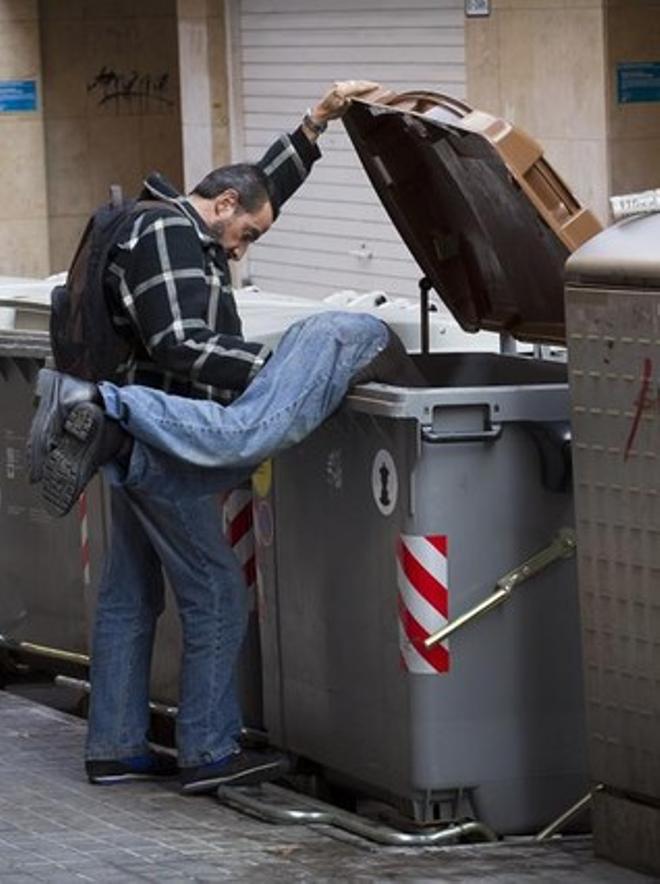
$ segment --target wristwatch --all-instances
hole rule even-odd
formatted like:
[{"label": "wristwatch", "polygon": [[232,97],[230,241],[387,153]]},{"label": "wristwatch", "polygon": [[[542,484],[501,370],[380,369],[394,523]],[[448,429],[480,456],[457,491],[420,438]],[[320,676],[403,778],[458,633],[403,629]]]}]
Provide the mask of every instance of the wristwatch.
[{"label": "wristwatch", "polygon": [[303,125],[316,135],[322,134],[327,128],[328,123],[326,121],[319,123],[313,120],[311,108],[308,108],[303,117]]}]

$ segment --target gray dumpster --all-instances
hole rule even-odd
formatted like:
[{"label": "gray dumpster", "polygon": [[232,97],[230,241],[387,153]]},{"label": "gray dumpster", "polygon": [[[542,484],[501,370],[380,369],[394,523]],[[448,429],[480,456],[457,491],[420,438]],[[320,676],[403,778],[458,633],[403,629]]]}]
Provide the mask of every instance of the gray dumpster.
[{"label": "gray dumpster", "polygon": [[[272,482],[263,484],[254,511],[262,592],[265,719],[271,740],[318,765],[326,779],[421,825],[473,816],[503,834],[529,832],[549,822],[587,792],[582,679],[569,455],[569,396],[565,364],[517,356],[463,353],[422,355],[416,359],[427,385],[415,388],[371,384],[355,389],[339,412],[307,440],[274,460]],[[477,133],[416,114],[355,102],[345,121],[374,186],[422,269],[464,328],[505,331],[524,340],[559,342],[564,340],[562,272],[569,250],[548,220],[543,220],[489,142]],[[468,618],[446,641],[434,642],[440,632],[495,593],[482,617]],[[562,197],[561,220],[568,220],[569,197]]]},{"label": "gray dumpster", "polygon": [[606,787],[594,795],[594,831],[596,852],[612,860],[660,874],[660,419],[657,370],[660,363],[660,215],[627,220],[604,232],[577,252],[567,264],[567,316],[574,439],[576,512],[579,547],[579,578],[584,640],[588,719],[589,766],[592,779]]},{"label": "gray dumpster", "polygon": [[86,645],[86,612],[90,585],[97,577],[97,563],[103,547],[103,524],[99,484],[96,480],[87,491],[87,513],[83,520],[79,510],[68,520],[58,520],[47,514],[36,489],[28,485],[25,452],[25,444],[32,413],[33,386],[36,375],[49,353],[48,336],[34,332],[2,331],[0,338],[0,633],[7,639],[84,653]]}]

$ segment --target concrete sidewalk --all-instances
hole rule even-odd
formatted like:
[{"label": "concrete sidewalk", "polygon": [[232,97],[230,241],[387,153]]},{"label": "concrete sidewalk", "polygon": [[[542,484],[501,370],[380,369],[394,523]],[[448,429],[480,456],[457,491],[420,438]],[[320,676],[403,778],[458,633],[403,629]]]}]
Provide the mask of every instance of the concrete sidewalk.
[{"label": "concrete sidewalk", "polygon": [[635,884],[657,880],[593,859],[589,838],[572,839],[541,845],[514,843],[426,849],[379,848],[320,827],[277,826],[255,821],[223,807],[213,797],[182,797],[175,783],[131,783],[105,787],[91,786],[85,781],[82,763],[85,723],[77,718],[0,691],[0,883],[11,884],[40,881],[55,884],[83,881],[104,882],[249,882],[253,884],[285,882],[446,882],[581,882]]}]

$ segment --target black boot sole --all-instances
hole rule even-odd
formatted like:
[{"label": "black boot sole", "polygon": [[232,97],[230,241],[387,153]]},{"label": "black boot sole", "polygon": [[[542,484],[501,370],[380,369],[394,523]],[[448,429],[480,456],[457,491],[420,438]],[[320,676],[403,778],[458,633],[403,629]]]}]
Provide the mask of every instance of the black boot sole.
[{"label": "black boot sole", "polygon": [[50,453],[45,462],[43,471],[42,496],[50,512],[57,516],[63,516],[70,512],[96,470],[94,456],[98,438],[102,431],[103,413],[97,406],[91,406],[75,408],[67,418],[64,428],[65,432],[56,446]]},{"label": "black boot sole", "polygon": [[38,404],[31,426],[27,444],[27,454],[29,470],[29,480],[32,485],[42,480],[45,462],[53,443],[52,434],[46,434],[46,428],[54,426],[58,429],[57,405],[59,389],[58,376],[52,371],[44,368],[39,374],[35,391]]}]

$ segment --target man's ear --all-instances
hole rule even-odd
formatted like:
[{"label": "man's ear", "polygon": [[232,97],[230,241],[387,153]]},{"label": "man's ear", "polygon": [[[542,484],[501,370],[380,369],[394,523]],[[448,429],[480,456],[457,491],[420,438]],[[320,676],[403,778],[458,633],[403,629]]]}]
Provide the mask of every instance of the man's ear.
[{"label": "man's ear", "polygon": [[217,196],[214,200],[213,207],[215,216],[219,220],[227,220],[235,211],[239,205],[239,195],[237,190],[233,188],[228,188]]}]

